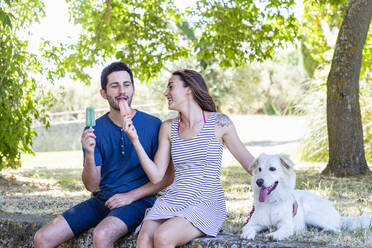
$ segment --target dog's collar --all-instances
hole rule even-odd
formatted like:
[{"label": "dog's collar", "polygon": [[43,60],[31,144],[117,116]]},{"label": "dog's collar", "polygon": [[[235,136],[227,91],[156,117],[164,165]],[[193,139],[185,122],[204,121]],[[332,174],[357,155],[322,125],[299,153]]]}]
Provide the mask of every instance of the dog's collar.
[{"label": "dog's collar", "polygon": [[255,210],[255,206],[253,204],[252,209],[253,210],[251,210],[247,219],[244,224],[244,225],[248,223],[253,214]]},{"label": "dog's collar", "polygon": [[293,217],[296,216],[298,207],[298,204],[296,200],[295,199],[292,205],[292,215]]},{"label": "dog's collar", "polygon": [[[295,217],[297,213],[298,205],[297,201],[295,199],[292,205],[292,217]],[[255,206],[253,205],[248,217],[245,223],[244,224],[244,225],[248,223],[253,214],[255,210]]]}]

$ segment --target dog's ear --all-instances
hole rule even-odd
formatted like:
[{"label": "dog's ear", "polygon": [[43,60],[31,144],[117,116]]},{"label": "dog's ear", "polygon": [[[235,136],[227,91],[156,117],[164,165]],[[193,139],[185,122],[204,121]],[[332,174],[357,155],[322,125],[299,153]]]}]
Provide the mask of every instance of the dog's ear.
[{"label": "dog's ear", "polygon": [[294,168],[294,163],[289,159],[288,155],[282,154],[280,154],[279,157],[281,163],[286,169],[290,170]]}]

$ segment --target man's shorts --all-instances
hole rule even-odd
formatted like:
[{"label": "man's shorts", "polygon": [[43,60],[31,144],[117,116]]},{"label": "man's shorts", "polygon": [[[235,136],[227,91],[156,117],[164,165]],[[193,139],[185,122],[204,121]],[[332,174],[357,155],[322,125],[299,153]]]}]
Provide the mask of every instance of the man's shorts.
[{"label": "man's shorts", "polygon": [[89,199],[81,203],[76,205],[63,213],[62,215],[66,220],[75,236],[95,226],[102,221],[105,217],[109,216],[113,216],[118,218],[124,222],[127,226],[130,232],[134,231],[137,225],[139,225],[143,218],[147,208],[152,207],[152,205],[145,199],[138,200],[128,205],[118,208],[111,210],[104,205],[106,200],[96,196],[94,196]]}]

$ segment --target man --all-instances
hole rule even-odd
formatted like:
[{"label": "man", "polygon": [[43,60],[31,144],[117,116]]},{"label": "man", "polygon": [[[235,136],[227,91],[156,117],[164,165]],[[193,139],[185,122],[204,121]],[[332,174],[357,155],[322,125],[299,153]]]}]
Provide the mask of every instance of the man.
[{"label": "man", "polygon": [[[83,132],[81,140],[84,153],[84,166],[82,174],[82,180],[87,190],[93,193],[91,198],[71,208],[37,231],[34,238],[35,247],[54,247],[95,226],[93,234],[93,247],[113,247],[114,242],[129,232],[133,232],[137,226],[142,220],[146,209],[152,206],[154,199],[153,195],[171,183],[173,172],[173,167],[169,166],[167,173],[161,182],[153,185],[148,179],[141,166],[135,150],[122,128],[122,118],[118,102],[126,100],[130,107],[135,90],[132,71],[126,64],[121,62],[115,62],[103,69],[101,76],[101,96],[108,101],[110,108],[109,112],[97,119],[95,128],[90,127]],[[139,132],[139,136],[147,154],[153,159],[158,145],[158,134],[161,122],[158,118],[137,110],[130,108],[133,124]]]}]

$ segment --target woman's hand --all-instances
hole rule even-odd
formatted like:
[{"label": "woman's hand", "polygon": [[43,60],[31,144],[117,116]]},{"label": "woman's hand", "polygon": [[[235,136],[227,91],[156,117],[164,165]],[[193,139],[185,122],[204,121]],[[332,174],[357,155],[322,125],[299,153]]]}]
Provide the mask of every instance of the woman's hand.
[{"label": "woman's hand", "polygon": [[138,139],[137,131],[136,130],[134,126],[130,115],[126,115],[128,116],[123,116],[123,122],[122,127],[124,131],[127,135],[131,141]]},{"label": "woman's hand", "polygon": [[108,199],[105,203],[105,206],[112,210],[116,208],[131,204],[133,201],[133,199],[131,198],[129,193],[118,193],[120,194],[116,194]]}]

